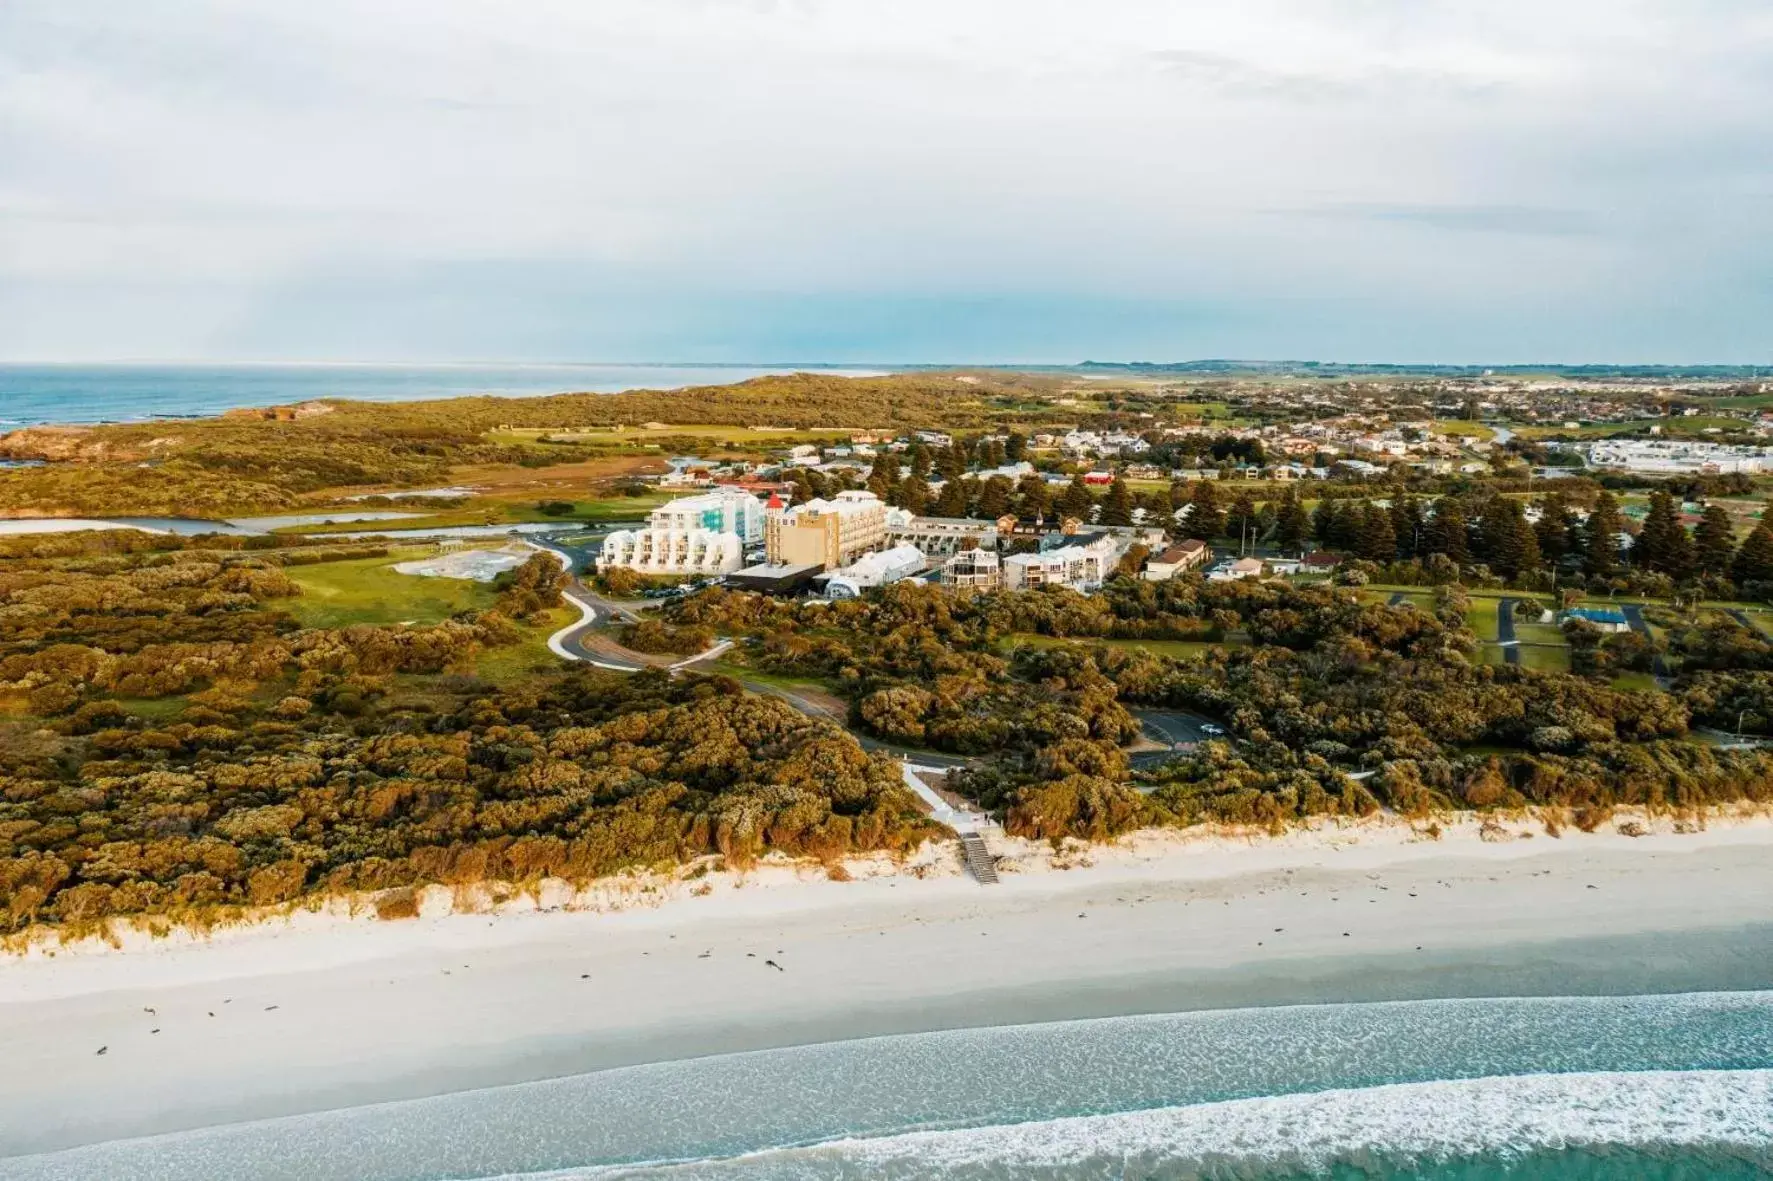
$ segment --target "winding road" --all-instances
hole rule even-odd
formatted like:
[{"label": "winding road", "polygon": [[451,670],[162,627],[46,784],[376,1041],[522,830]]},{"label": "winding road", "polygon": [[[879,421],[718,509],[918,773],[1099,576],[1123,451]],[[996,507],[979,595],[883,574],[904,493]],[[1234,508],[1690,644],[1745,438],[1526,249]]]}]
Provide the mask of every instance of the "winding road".
[{"label": "winding road", "polygon": [[[714,658],[734,645],[728,639],[695,656],[676,660],[630,650],[606,634],[593,630],[600,619],[622,622],[639,622],[634,605],[604,597],[577,577],[572,556],[540,539],[528,539],[531,545],[562,560],[572,579],[563,597],[580,611],[580,618],[549,637],[548,647],[562,658],[613,671],[638,672],[652,667],[674,672]],[[884,742],[851,726],[844,700],[811,687],[804,688],[740,676],[736,678],[750,692],[777,697],[807,716],[833,722],[847,731],[865,750],[882,752],[918,766],[946,771],[966,767],[974,758]],[[1174,756],[1178,747],[1209,740],[1209,719],[1185,711],[1134,709],[1147,742],[1159,748],[1130,751],[1129,760],[1134,767],[1152,767]]]}]

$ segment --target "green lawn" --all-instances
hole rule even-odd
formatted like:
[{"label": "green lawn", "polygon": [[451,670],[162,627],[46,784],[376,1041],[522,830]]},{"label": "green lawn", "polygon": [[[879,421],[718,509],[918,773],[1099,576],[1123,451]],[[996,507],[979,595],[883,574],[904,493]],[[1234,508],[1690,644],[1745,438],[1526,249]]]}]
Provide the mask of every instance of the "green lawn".
[{"label": "green lawn", "polygon": [[1660,689],[1651,673],[1634,671],[1628,671],[1612,677],[1611,687],[1617,690],[1654,692]]},{"label": "green lawn", "polygon": [[1497,599],[1482,599],[1473,597],[1470,601],[1466,616],[1468,626],[1481,643],[1494,644],[1498,639]]},{"label": "green lawn", "polygon": [[1451,436],[1490,440],[1494,438],[1494,432],[1492,428],[1480,422],[1472,420],[1439,420],[1434,423],[1434,429],[1441,433]]},{"label": "green lawn", "polygon": [[1521,665],[1525,667],[1543,671],[1568,672],[1570,667],[1569,649],[1562,647],[1555,648],[1522,646],[1519,648]]},{"label": "green lawn", "polygon": [[428,553],[429,549],[406,549],[385,558],[361,559],[289,568],[286,573],[304,589],[301,598],[281,601],[280,605],[305,626],[333,628],[358,624],[437,623],[462,611],[490,607],[496,595],[489,585],[462,580],[400,574],[392,569],[393,563]]}]

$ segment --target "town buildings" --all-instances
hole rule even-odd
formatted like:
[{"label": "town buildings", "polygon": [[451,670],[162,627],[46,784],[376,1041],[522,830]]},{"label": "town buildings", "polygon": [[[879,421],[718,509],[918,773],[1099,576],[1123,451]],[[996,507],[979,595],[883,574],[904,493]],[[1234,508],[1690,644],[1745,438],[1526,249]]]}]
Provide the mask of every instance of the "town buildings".
[{"label": "town buildings", "polygon": [[816,565],[831,571],[851,563],[857,556],[885,546],[887,507],[872,491],[846,490],[829,499],[814,499],[791,508],[770,510],[765,517],[764,537],[768,563],[782,565]]},{"label": "town buildings", "polygon": [[1149,581],[1167,581],[1186,571],[1198,568],[1211,560],[1211,550],[1205,543],[1197,539],[1187,539],[1149,559],[1143,576]]},{"label": "town buildings", "polygon": [[925,554],[915,546],[901,544],[890,548],[865,554],[850,565],[825,578],[825,595],[830,598],[856,598],[865,590],[883,586],[917,574],[928,563]]},{"label": "town buildings", "polygon": [[993,550],[973,548],[957,552],[944,563],[941,574],[942,584],[961,589],[994,590],[1003,585],[1003,570],[1001,556]]},{"label": "town buildings", "polygon": [[644,529],[615,531],[605,538],[598,557],[599,569],[624,568],[647,574],[703,576],[728,574],[742,567],[745,545],[761,537],[764,523],[764,506],[750,493],[731,489],[722,489],[707,494],[677,499],[652,511]]},{"label": "town buildings", "polygon": [[1011,554],[1002,560],[1004,588],[1012,590],[1031,589],[1046,585],[1060,585],[1079,590],[1093,590],[1100,586],[1114,570],[1122,551],[1111,534],[1104,533],[1068,536],[1063,544],[1034,553]]}]

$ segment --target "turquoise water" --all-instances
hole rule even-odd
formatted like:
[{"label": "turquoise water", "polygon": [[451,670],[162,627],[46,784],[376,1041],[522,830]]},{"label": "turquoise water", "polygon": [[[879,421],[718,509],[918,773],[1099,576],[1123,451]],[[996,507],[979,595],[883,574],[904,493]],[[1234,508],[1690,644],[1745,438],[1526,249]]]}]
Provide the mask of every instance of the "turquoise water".
[{"label": "turquoise water", "polygon": [[479,394],[517,396],[567,392],[608,392],[644,388],[662,389],[732,383],[762,375],[808,369],[857,374],[869,371],[810,366],[539,364],[499,365],[36,365],[0,364],[0,431],[38,423],[85,423],[212,415],[233,408],[290,404],[326,397],[375,401],[406,401]]},{"label": "turquoise water", "polygon": [[791,1181],[816,1178],[1048,1179],[1217,1178],[1729,1178],[1773,1175],[1773,992],[1738,992],[1636,997],[1444,1000],[1232,1010],[989,1028],[868,1039],[610,1070],[554,1080],[163,1136],[0,1162],[0,1176],[27,1178],[118,1177],[161,1179],[248,1176],[310,1181],[469,1178]]}]

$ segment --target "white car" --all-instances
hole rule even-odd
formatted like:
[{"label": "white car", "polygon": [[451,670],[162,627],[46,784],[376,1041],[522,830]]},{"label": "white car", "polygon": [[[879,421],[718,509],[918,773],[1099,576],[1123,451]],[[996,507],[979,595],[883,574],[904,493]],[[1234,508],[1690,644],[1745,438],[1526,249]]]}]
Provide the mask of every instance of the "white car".
[{"label": "white car", "polygon": [[1207,722],[1200,725],[1200,730],[1205,734],[1212,736],[1220,736],[1225,733],[1224,729],[1220,726],[1214,723]]}]

